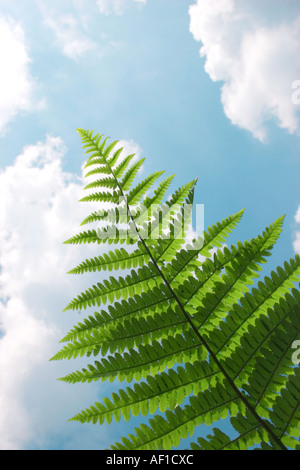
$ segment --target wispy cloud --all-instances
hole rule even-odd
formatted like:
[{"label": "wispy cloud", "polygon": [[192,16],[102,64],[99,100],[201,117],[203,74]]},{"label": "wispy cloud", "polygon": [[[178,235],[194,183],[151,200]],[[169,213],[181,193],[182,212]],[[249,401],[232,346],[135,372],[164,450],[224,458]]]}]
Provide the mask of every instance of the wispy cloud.
[{"label": "wispy cloud", "polygon": [[108,49],[114,48],[115,44],[113,40],[108,40],[106,34],[102,34],[98,32],[96,39],[90,33],[89,26],[97,13],[104,16],[115,15],[120,16],[132,5],[145,4],[148,0],[94,0],[91,2],[86,2],[82,0],[73,0],[67,3],[63,2],[54,1],[50,4],[44,0],[36,0],[38,6],[42,15],[44,24],[52,31],[56,45],[65,56],[73,60],[77,61],[90,52],[96,53],[97,57],[101,57],[106,54]]},{"label": "wispy cloud", "polygon": [[89,37],[86,31],[86,25],[83,17],[75,11],[71,14],[61,14],[56,10],[52,10],[43,3],[40,3],[40,7],[43,17],[44,24],[48,26],[52,31],[57,45],[61,50],[64,55],[73,60],[78,60],[88,52],[97,50],[97,43]]},{"label": "wispy cloud", "polygon": [[7,129],[7,125],[18,114],[22,112],[29,112],[43,108],[46,103],[42,100],[38,101],[35,95],[36,91],[36,81],[32,76],[30,70],[31,59],[30,59],[24,33],[22,26],[11,19],[0,17],[0,62],[1,66],[0,81],[0,134],[4,134]]},{"label": "wispy cloud", "polygon": [[100,13],[106,15],[114,14],[117,15],[122,15],[126,9],[129,5],[134,3],[139,4],[146,4],[147,0],[97,0],[97,5]]},{"label": "wispy cloud", "polygon": [[273,120],[282,128],[286,129],[291,133],[300,132],[299,109],[292,102],[292,83],[300,77],[300,4],[295,0],[289,2],[291,8],[293,4],[299,16],[291,17],[290,9],[280,9],[276,15],[276,7],[272,1],[261,2],[257,0],[246,2],[242,0],[222,0],[215,2],[208,2],[204,0],[199,0],[189,8],[190,18],[190,30],[196,40],[202,43],[200,53],[205,59],[205,70],[213,81],[223,82],[221,98],[225,113],[232,123],[251,132],[254,136],[262,141],[266,138],[266,122]]},{"label": "wispy cloud", "polygon": [[81,57],[88,51],[94,50],[96,48],[96,44],[81,32],[78,28],[78,21],[74,17],[70,15],[65,15],[67,16],[62,16],[55,20],[48,18],[45,22],[53,31],[58,45],[66,56],[72,59],[77,60]]}]

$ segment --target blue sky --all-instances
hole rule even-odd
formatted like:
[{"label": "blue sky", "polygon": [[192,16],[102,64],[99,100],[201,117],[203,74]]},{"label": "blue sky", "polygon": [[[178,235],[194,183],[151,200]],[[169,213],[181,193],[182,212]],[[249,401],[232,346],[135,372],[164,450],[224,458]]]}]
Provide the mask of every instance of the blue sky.
[{"label": "blue sky", "polygon": [[282,214],[286,214],[283,233],[276,247],[268,269],[273,268],[300,251],[299,138],[300,134],[298,81],[300,77],[300,6],[297,0],[278,1],[264,0],[219,0],[212,2],[190,0],[0,0],[0,162],[0,326],[2,333],[0,341],[0,449],[49,449],[104,448],[128,432],[128,424],[100,428],[65,422],[74,414],[110,393],[110,385],[68,386],[56,381],[57,377],[80,367],[80,363],[49,363],[48,359],[56,352],[58,340],[79,320],[78,314],[61,312],[71,298],[90,284],[91,278],[69,278],[65,273],[89,253],[94,256],[94,247],[76,248],[61,245],[64,240],[78,231],[79,224],[90,211],[89,207],[76,203],[82,195],[82,151],[76,127],[91,129],[122,141],[125,149],[146,157],[143,173],[164,170],[169,174],[176,174],[175,185],[179,186],[199,176],[195,202],[205,206],[205,225],[210,225],[245,207],[244,218],[228,243],[248,239],[255,236]]}]

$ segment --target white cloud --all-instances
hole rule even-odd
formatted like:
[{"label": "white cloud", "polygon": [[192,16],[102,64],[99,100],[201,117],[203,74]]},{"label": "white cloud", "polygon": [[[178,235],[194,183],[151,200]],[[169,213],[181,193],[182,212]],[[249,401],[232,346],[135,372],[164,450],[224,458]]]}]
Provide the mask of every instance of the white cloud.
[{"label": "white cloud", "polygon": [[[294,244],[293,242],[294,250],[295,252],[299,254],[300,254],[300,231],[297,231],[295,237]],[[297,212],[295,216],[295,220],[297,224],[300,224],[300,207],[299,205]]]},{"label": "white cloud", "polygon": [[[43,447],[64,434],[69,449],[79,440],[81,430],[74,432],[71,425],[65,426],[67,419],[97,399],[97,391],[93,386],[77,389],[70,397],[70,386],[55,380],[71,370],[85,365],[86,359],[81,363],[49,362],[49,358],[55,354],[59,348],[58,342],[79,319],[75,312],[61,312],[71,299],[90,286],[92,276],[67,276],[66,272],[88,257],[93,256],[106,247],[92,245],[70,246],[62,242],[80,231],[79,223],[99,206],[95,204],[76,202],[84,196],[83,187],[87,182],[63,170],[62,164],[66,149],[60,137],[47,136],[46,141],[25,147],[21,155],[16,158],[13,164],[0,171],[0,449],[24,449],[28,444]],[[88,431],[79,446],[92,446],[97,436],[99,446],[102,438],[101,431]],[[121,141],[126,152],[139,151],[139,147],[134,142]]]},{"label": "white cloud", "polygon": [[135,3],[140,4],[146,4],[147,0],[97,0],[97,5],[100,13],[106,15],[114,14],[117,15],[122,15],[127,7],[131,4]]},{"label": "white cloud", "polygon": [[23,111],[33,111],[46,105],[43,101],[37,102],[34,96],[36,82],[30,73],[30,65],[31,61],[28,53],[23,30],[21,26],[12,20],[0,16],[0,62],[1,66],[0,81],[0,135],[6,131],[7,125],[17,114]]},{"label": "white cloud", "polygon": [[296,237],[293,244],[295,253],[300,254],[300,232],[297,232],[296,235]]},{"label": "white cloud", "polygon": [[[200,55],[205,58],[205,70],[213,81],[223,82],[222,91],[222,102],[226,116],[236,125],[251,132],[254,136],[262,141],[266,138],[266,122],[274,119],[280,127],[286,129],[291,133],[298,133],[300,129],[299,108],[292,101],[292,83],[300,77],[300,14],[299,1],[290,0],[286,9],[278,8],[269,0],[263,3],[259,0],[248,2],[241,0],[222,0],[214,1],[198,0],[196,4],[190,6],[190,30],[196,40],[202,43]],[[294,16],[290,14],[293,6]]]},{"label": "white cloud", "polygon": [[24,390],[36,366],[42,362],[47,363],[50,356],[50,347],[59,330],[54,321],[57,312],[52,310],[60,304],[50,299],[57,288],[58,298],[63,288],[70,289],[64,282],[63,274],[66,270],[67,252],[62,249],[63,236],[72,228],[72,224],[76,219],[74,203],[79,194],[80,184],[72,182],[71,176],[62,172],[61,159],[65,151],[60,138],[47,137],[46,142],[26,147],[23,154],[17,157],[14,163],[0,172],[0,299],[4,299],[0,306],[0,327],[4,335],[0,341],[0,449],[14,449],[33,437],[33,431],[30,427],[30,414],[23,405]]}]

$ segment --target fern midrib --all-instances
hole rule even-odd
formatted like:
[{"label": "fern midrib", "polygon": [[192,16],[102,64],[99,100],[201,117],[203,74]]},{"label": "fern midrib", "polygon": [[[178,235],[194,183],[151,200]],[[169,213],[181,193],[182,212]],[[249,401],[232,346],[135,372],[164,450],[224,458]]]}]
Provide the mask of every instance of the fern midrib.
[{"label": "fern midrib", "polygon": [[[224,401],[221,405],[219,404],[212,406],[209,410],[205,410],[196,416],[193,416],[193,417],[181,422],[179,425],[172,427],[172,430],[166,432],[161,434],[160,435],[159,437],[155,436],[154,438],[147,440],[147,442],[130,450],[140,450],[140,448],[145,446],[160,439],[162,439],[168,435],[174,433],[174,431],[181,428],[186,426],[188,424],[187,423],[195,421],[197,422],[199,418],[205,416],[208,412],[212,412],[217,409],[224,405],[228,405],[240,399],[238,397],[234,397]],[[192,405],[187,405],[190,406]]]},{"label": "fern midrib", "polygon": [[[194,332],[197,336],[200,342],[206,349],[231,387],[257,421],[258,421],[267,432],[270,437],[275,441],[282,450],[287,450],[281,441],[258,414],[235,384],[214,353],[210,346],[202,336],[188,314],[183,307],[175,292],[174,292],[157,263],[149,248],[141,236],[133,218],[127,200],[125,198],[129,216],[134,226],[140,240],[149,254],[152,261],[163,281],[173,296],[179,308]],[[119,182],[114,173],[113,169],[106,163],[110,170],[121,193],[125,197]]]},{"label": "fern midrib", "polygon": [[[151,400],[151,398],[162,397],[165,395],[169,396],[170,391],[175,393],[179,390],[187,387],[192,386],[193,389],[198,386],[201,382],[213,377],[220,372],[210,372],[197,380],[193,379],[190,380],[175,386],[170,386],[170,388],[161,393],[157,393],[153,392],[151,395],[149,394],[145,397],[132,401],[128,403],[122,403],[117,406],[115,406],[111,409],[106,409],[102,411],[99,410],[99,413],[90,414],[88,417],[90,419],[104,415],[104,416],[109,413],[114,414],[114,412],[121,411],[125,408],[130,408],[135,405],[143,403],[143,402]],[[70,420],[76,420],[76,416],[75,417]],[[80,420],[79,417],[77,420]]]},{"label": "fern midrib", "polygon": [[[115,339],[112,338],[108,340],[108,343],[112,344],[117,343],[120,341],[129,340],[133,340],[133,342],[135,338],[140,336],[144,337],[152,334],[159,331],[162,331],[167,330],[165,331],[171,330],[180,326],[184,326],[186,324],[185,320],[181,320],[183,321],[171,323],[163,326],[159,325],[153,328],[148,329],[147,331],[143,331],[132,333],[132,334]],[[144,340],[141,340],[143,345],[144,344]],[[168,333],[164,333],[167,334],[168,337]]]},{"label": "fern midrib", "polygon": [[[272,330],[270,330],[268,334],[263,337],[263,338],[258,344],[247,360],[239,370],[235,376],[234,375],[234,380],[236,379],[245,368],[249,362],[253,359],[258,350],[262,347],[264,343],[266,343],[268,339],[274,332],[282,322],[284,322],[289,315],[291,315],[289,311],[286,315],[279,320]],[[274,372],[274,375],[277,369],[277,368],[274,368],[273,374]],[[260,400],[262,395],[261,395],[256,405],[257,407],[257,405]]]},{"label": "fern midrib", "polygon": [[258,429],[259,428],[259,424],[256,424],[258,425],[253,426],[244,432],[239,434],[240,435],[226,444],[222,446],[219,448],[217,449],[220,450],[225,449],[233,444],[235,444],[235,442],[237,442],[242,438],[246,436],[253,431]]},{"label": "fern midrib", "polygon": [[[185,263],[183,264],[182,265],[179,271],[177,271],[169,281],[170,283],[180,274],[181,274],[192,260],[198,261],[197,257],[201,256],[201,252],[207,249],[209,249],[208,247],[213,245],[213,241],[219,237],[220,237],[222,233],[226,233],[228,230],[228,228],[233,222],[234,221],[229,219],[227,224],[225,227],[223,226],[220,227],[220,231],[216,234],[202,246],[199,250],[195,250],[196,252],[191,257],[186,259]],[[227,263],[223,263],[223,267],[222,264],[219,269],[223,269],[230,261],[225,262]],[[237,255],[233,253],[232,258],[233,258]]]},{"label": "fern midrib", "polygon": [[[226,345],[229,341],[243,326],[247,321],[248,323],[249,317],[250,315],[252,316],[271,298],[272,298],[277,291],[282,288],[283,284],[287,281],[289,281],[289,278],[294,275],[294,270],[289,276],[285,278],[283,282],[279,285],[275,286],[273,290],[265,297],[262,300],[248,316],[239,324],[237,328],[233,330],[229,337],[226,338],[226,342],[223,343],[216,352],[217,355]],[[299,270],[299,267],[296,268]]]},{"label": "fern midrib", "polygon": [[146,315],[152,316],[156,314],[153,311],[153,315],[149,313],[149,309],[160,304],[162,304],[167,303],[169,308],[170,301],[173,297],[167,297],[165,298],[156,300],[150,304],[148,304],[142,307],[138,305],[136,309],[132,310],[129,311],[131,312],[126,312],[122,315],[116,317],[112,317],[108,320],[107,320],[101,325],[99,326],[109,327],[110,324],[113,323],[115,324],[116,321],[122,325],[125,317],[125,321],[129,316],[135,318],[135,315],[139,314],[139,312],[146,310],[147,314]]},{"label": "fern midrib", "polygon": [[[196,294],[204,286],[210,281],[211,281],[213,277],[218,275],[219,271],[223,269],[226,266],[231,263],[231,262],[236,256],[236,254],[232,254],[232,257],[225,262],[218,266],[214,267],[214,268],[209,275],[200,286],[201,287],[197,286],[197,288],[183,304],[183,307],[187,306],[191,300]],[[225,291],[225,292],[219,300],[217,304],[215,305],[218,305],[228,293],[228,291]],[[203,325],[206,321],[208,317],[206,317],[206,319],[200,324],[199,328],[203,326]],[[231,284],[228,289],[229,291],[232,287],[232,286]],[[209,317],[212,312],[211,310],[208,314]],[[225,285],[224,281],[222,285]],[[215,309],[215,306],[212,308]]]},{"label": "fern midrib", "polygon": [[[216,304],[214,304],[212,310],[208,312],[208,314],[204,320],[202,322],[199,327],[200,328],[204,325],[210,316],[216,311],[218,307],[224,299],[232,289],[238,282],[248,268],[250,263],[253,262],[258,254],[264,251],[264,245],[267,243],[265,242],[263,246],[258,249],[260,250],[254,252],[250,258],[247,261],[237,277],[233,279],[234,280],[230,283],[225,283],[223,284],[227,287],[226,288],[223,293],[219,298]],[[251,269],[253,277],[253,275],[255,271]],[[250,273],[248,277],[252,277]],[[226,266],[227,262],[225,265]]]},{"label": "fern midrib", "polygon": [[[197,335],[201,343],[206,349],[209,354],[219,368],[220,371],[223,375],[236,394],[241,400],[263,428],[267,431],[269,436],[277,443],[282,450],[286,450],[286,448],[269,427],[261,418],[255,410],[235,384],[229,375],[213,352],[209,345],[199,332],[181,305],[175,293],[174,292],[174,297],[185,316],[188,322],[191,326],[193,330]],[[171,291],[171,286],[168,286],[170,289]]]},{"label": "fern midrib", "polygon": [[[80,329],[80,331],[74,331],[72,335],[68,335],[60,342],[65,342],[74,341],[85,335],[87,332],[91,332],[95,329],[110,327],[108,326],[112,323],[118,322],[122,325],[125,317],[125,321],[128,316],[135,318],[141,311],[147,311],[147,315],[153,316],[152,315],[148,310],[157,305],[167,303],[168,308],[171,300],[172,300],[172,296],[166,297],[162,299],[160,298],[154,301],[153,302],[142,307],[139,305],[134,309],[129,312],[125,310],[126,311],[122,315],[114,316],[113,317],[111,313],[109,318],[104,319],[101,323],[98,321],[99,324],[90,326],[88,325],[85,327]],[[156,313],[153,311],[153,315]]]},{"label": "fern midrib", "polygon": [[[181,355],[183,352],[192,351],[193,349],[197,350],[198,346],[195,344],[191,345],[187,345],[186,347],[181,347],[179,351],[171,351],[163,356],[157,357],[150,360],[148,358],[142,361],[138,364],[134,366],[136,370],[133,371],[133,376],[138,373],[142,375],[145,370],[144,367],[149,365],[149,368],[151,368],[151,365],[160,363],[160,361],[168,361],[169,358],[176,358],[177,355]],[[115,366],[108,370],[100,372],[96,365],[94,368],[97,372],[89,370],[87,375],[83,376],[85,380],[95,380],[98,378],[117,376],[120,369]],[[132,363],[127,366],[122,368],[122,371],[132,371],[133,369]],[[103,364],[99,362],[100,366],[104,368]],[[126,360],[124,357],[124,363]],[[112,364],[109,362],[110,366]]]},{"label": "fern midrib", "polygon": [[[159,325],[148,330],[143,332],[139,331],[127,335],[121,336],[115,339],[111,337],[107,337],[104,341],[93,337],[88,337],[89,341],[87,345],[74,345],[70,351],[66,350],[66,353],[75,351],[92,350],[99,348],[101,349],[109,344],[108,349],[111,353],[113,347],[114,347],[123,341],[128,340],[134,341],[136,337],[142,336],[141,343],[145,345],[144,337],[152,334],[158,331],[171,330],[180,326],[184,326],[186,323],[185,319],[180,322],[172,323],[163,326]],[[103,332],[105,332],[106,327]],[[105,333],[109,333],[109,331]]]},{"label": "fern midrib", "polygon": [[[111,271],[117,263],[122,264],[129,260],[141,258],[145,256],[150,256],[145,252],[141,252],[138,250],[135,251],[137,252],[129,253],[125,256],[120,261],[111,259],[107,260],[101,256],[92,258],[92,261],[86,260],[78,265],[77,267],[69,271],[67,274],[81,274],[84,272],[98,271],[105,270]],[[112,269],[109,268],[112,267]]]},{"label": "fern midrib", "polygon": [[[127,284],[123,285],[117,287],[111,284],[108,286],[104,282],[103,284],[99,283],[86,291],[85,291],[84,295],[89,294],[89,297],[85,299],[83,295],[79,296],[69,304],[65,310],[69,309],[79,309],[85,303],[100,306],[103,302],[103,297],[109,298],[110,295],[112,295],[118,299],[122,296],[122,291],[132,288],[137,285],[141,285],[141,279],[132,279],[129,274],[129,279]],[[159,282],[160,278],[159,274],[155,275],[150,271],[142,280],[143,284],[151,280],[155,280],[155,282],[158,282],[157,287],[159,286]],[[127,283],[127,276],[126,278],[121,278]],[[115,296],[117,292],[118,297]]]},{"label": "fern midrib", "polygon": [[[286,348],[279,357],[278,361],[276,361],[275,366],[273,369],[269,379],[266,385],[263,389],[259,397],[256,402],[255,406],[257,406],[262,398],[267,389],[268,385],[270,384],[271,380],[274,376],[277,371],[279,365],[280,365],[282,358],[284,358],[284,357],[286,353]],[[290,343],[290,347],[287,349],[292,349],[292,344],[295,338],[292,338],[291,342]],[[297,336],[298,338],[298,335]]]},{"label": "fern midrib", "polygon": [[290,417],[281,433],[280,438],[282,438],[286,432],[287,428],[288,428],[294,416],[298,410],[298,409],[299,408],[295,407],[293,412]]}]

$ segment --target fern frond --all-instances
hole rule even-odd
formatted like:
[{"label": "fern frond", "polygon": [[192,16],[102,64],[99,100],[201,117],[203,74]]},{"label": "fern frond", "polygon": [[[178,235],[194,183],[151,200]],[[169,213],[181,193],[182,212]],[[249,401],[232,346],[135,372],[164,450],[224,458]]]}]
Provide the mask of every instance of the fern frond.
[{"label": "fern frond", "polygon": [[281,230],[282,219],[278,219],[260,236],[244,244],[238,243],[239,250],[235,252],[235,256],[231,258],[231,262],[223,264],[225,272],[219,276],[217,283],[217,289],[213,292],[204,290],[201,282],[200,289],[192,290],[192,294],[185,295],[188,301],[193,301],[193,307],[197,309],[195,318],[200,327],[208,330],[218,326],[221,320],[226,316],[229,309],[234,304],[249,290],[249,285],[253,284],[254,279],[258,277],[257,272],[262,269],[260,265],[265,262],[265,258],[268,254],[273,245]]},{"label": "fern frond", "polygon": [[133,165],[132,165],[123,178],[123,179],[120,184],[121,187],[123,191],[128,191],[130,188],[133,181],[145,160],[144,158],[139,160]]},{"label": "fern frond", "polygon": [[[290,292],[296,282],[299,281],[300,271],[300,258],[297,254],[294,259],[284,263],[284,269],[278,267],[276,272],[273,271],[270,276],[266,276],[264,282],[259,281],[251,293],[246,293],[241,299],[239,304],[235,303],[229,311],[225,321],[221,322],[219,330],[214,332],[211,338],[212,344],[216,346],[214,350],[217,355],[221,350],[224,355],[224,348],[230,356],[239,344],[240,339],[247,330],[248,332],[249,326],[253,326],[258,318],[266,316],[270,308],[273,308],[276,303],[283,297]],[[298,291],[292,290],[295,297]]]},{"label": "fern frond", "polygon": [[99,180],[93,182],[86,185],[84,189],[86,190],[88,189],[92,189],[96,188],[101,187],[112,189],[116,189],[116,182],[113,177],[112,179],[111,177],[109,178],[103,178]]},{"label": "fern frond", "polygon": [[161,285],[159,288],[155,287],[140,295],[136,295],[129,299],[118,302],[108,306],[108,312],[103,310],[99,313],[95,312],[94,316],[90,315],[87,319],[75,326],[60,342],[63,342],[73,341],[88,334],[98,328],[124,325],[124,322],[133,320],[137,318],[142,318],[151,316],[162,313],[169,308],[172,298],[169,291],[165,286]]},{"label": "fern frond", "polygon": [[199,248],[196,248],[199,242],[197,239],[195,244],[191,243],[188,249],[183,249],[175,253],[171,251],[171,259],[170,257],[171,243],[163,248],[157,260],[171,261],[171,264],[169,268],[173,275],[169,277],[169,281],[179,278],[181,282],[187,278],[187,274],[190,274],[191,268],[200,267],[202,264],[200,257],[211,257],[211,253],[210,250],[217,247],[222,247],[222,245],[230,234],[240,221],[244,211],[243,209],[237,213],[225,219],[220,223],[219,223],[205,231],[203,235],[203,242]]},{"label": "fern frond", "polygon": [[176,364],[205,360],[206,356],[205,351],[197,346],[196,338],[192,333],[188,332],[183,335],[178,335],[164,339],[160,342],[154,342],[150,345],[141,345],[138,351],[133,349],[123,354],[116,353],[112,356],[105,357],[100,361],[95,361],[94,365],[89,364],[87,369],[83,369],[70,374],[60,379],[65,382],[69,383],[98,381],[99,379],[112,381],[117,378],[120,382],[125,381],[130,382],[133,380],[138,381],[142,378],[162,372],[167,368],[172,368]]},{"label": "fern frond", "polygon": [[130,191],[127,197],[127,201],[129,205],[133,205],[139,202],[144,195],[152,186],[155,182],[164,172],[162,171],[163,172],[158,172],[154,173],[148,177]]},{"label": "fern frond", "polygon": [[84,329],[84,335],[81,329],[71,343],[70,338],[67,346],[55,356],[56,359],[69,359],[78,355],[89,354],[93,352],[96,356],[100,351],[103,356],[108,352],[113,353],[117,351],[121,353],[126,349],[131,349],[142,344],[150,344],[152,341],[167,338],[188,330],[188,326],[181,316],[179,311],[173,306],[169,306],[160,313],[156,311],[153,314],[136,316],[127,314],[124,320],[124,314],[119,321],[115,319],[113,325],[111,319],[107,319],[98,324],[97,330],[94,323],[92,330]]},{"label": "fern frond", "polygon": [[[167,449],[178,446],[182,440],[193,435],[198,426],[207,426],[226,418],[230,419],[235,435],[228,436],[216,426],[212,434],[191,444],[192,449],[237,450],[254,448],[269,449],[299,448],[299,407],[300,385],[299,369],[292,361],[292,345],[300,336],[300,294],[296,286],[300,279],[300,256],[296,256],[261,280],[260,275],[281,233],[284,217],[280,217],[255,238],[229,246],[223,244],[242,219],[242,210],[209,227],[187,245],[186,239],[192,220],[192,213],[184,211],[194,203],[196,179],[180,187],[164,200],[175,175],[167,177],[158,185],[157,180],[164,172],[158,170],[132,186],[145,159],[134,160],[134,154],[123,158],[121,148],[115,149],[118,143],[94,132],[78,129],[88,159],[85,166],[88,171],[85,177],[98,176],[85,189],[101,189],[81,199],[87,202],[99,202],[99,209],[85,218],[81,225],[100,222],[98,229],[84,231],[68,239],[65,244],[127,244],[129,249],[117,247],[113,250],[102,252],[82,262],[68,273],[77,274],[130,270],[124,276],[103,278],[71,301],[64,310],[83,310],[108,304],[106,308],[93,313],[73,327],[61,341],[66,344],[54,355],[53,360],[74,359],[85,356],[95,358],[94,362],[59,379],[68,383],[101,381],[133,383],[74,416],[71,420],[83,423],[102,423],[159,413],[111,448],[117,450]],[[110,203],[114,206],[104,210],[103,203]]]},{"label": "fern frond", "polygon": [[97,168],[94,169],[89,171],[90,172],[86,173],[85,177],[93,176],[98,175],[111,175],[112,173],[112,172],[111,168],[105,165],[99,166],[97,164]]},{"label": "fern frond", "polygon": [[151,287],[158,286],[161,282],[161,280],[154,265],[150,264],[141,268],[136,271],[132,270],[130,275],[126,276],[126,278],[120,277],[116,280],[113,276],[108,280],[104,280],[103,283],[98,283],[91,288],[82,293],[71,301],[65,310],[78,310],[85,309],[92,306],[104,304],[108,301],[111,303],[115,300],[122,298],[126,299],[129,295],[140,294],[147,291]]},{"label": "fern frond", "polygon": [[257,448],[257,445],[268,441],[269,437],[265,430],[259,424],[250,414],[246,412],[246,419],[240,414],[230,419],[234,429],[239,433],[236,437],[231,438],[219,429],[214,427],[213,431],[213,435],[207,435],[208,439],[198,438],[197,443],[191,443],[191,448],[196,451],[201,450],[248,450],[252,448]]},{"label": "fern frond", "polygon": [[64,244],[71,244],[75,245],[85,243],[92,243],[90,242],[97,243],[101,243],[101,240],[98,236],[96,230],[89,230],[80,233],[77,235],[72,237],[64,242]]},{"label": "fern frond", "polygon": [[178,406],[182,404],[187,396],[191,394],[197,395],[200,391],[208,389],[208,387],[216,385],[215,378],[217,371],[213,364],[206,362],[185,363],[185,367],[178,366],[177,370],[171,369],[156,375],[155,379],[148,375],[145,382],[135,383],[133,388],[127,387],[126,390],[119,390],[119,394],[113,393],[111,399],[104,399],[103,404],[97,403],[70,419],[83,423],[92,422],[101,424],[106,420],[109,424],[113,418],[119,423],[122,415],[127,422],[130,418],[130,415],[135,416],[141,415],[146,417],[148,413],[153,414],[158,410],[163,413],[168,409],[173,410]]},{"label": "fern frond", "polygon": [[114,171],[115,178],[121,178],[124,174],[124,173],[127,169],[134,158],[135,156],[135,154],[130,154],[132,155],[127,156],[117,167]]},{"label": "fern frond", "polygon": [[145,263],[149,261],[149,254],[145,250],[141,242],[138,247],[134,252],[130,253],[123,248],[112,251],[91,259],[88,259],[80,264],[79,266],[69,271],[68,274],[82,274],[86,272],[106,271],[107,270],[109,271],[121,269],[128,269],[138,267],[136,266],[142,267]]},{"label": "fern frond", "polygon": [[[251,395],[257,408],[259,406],[260,413],[268,417],[268,411],[271,407],[278,393],[282,391],[286,386],[289,376],[293,374],[295,368],[291,358],[292,343],[300,336],[300,312],[299,295],[297,301],[291,296],[286,296],[281,302],[275,305],[273,310],[269,311],[269,318],[256,322],[255,327],[256,334],[259,339],[255,338],[256,341],[249,342],[249,337],[243,337],[243,347],[245,355],[246,343],[248,353],[247,364],[252,364],[252,370],[244,387],[246,391],[252,390]],[[246,373],[249,370],[249,366],[244,372],[244,381]],[[255,343],[255,349],[253,347],[253,342]],[[255,353],[255,360],[252,359]],[[262,337],[264,341],[262,346]]]},{"label": "fern frond", "polygon": [[114,450],[149,450],[170,449],[179,445],[181,440],[193,435],[195,427],[204,424],[209,425],[213,422],[226,417],[231,407],[234,413],[243,407],[238,401],[237,396],[227,387],[219,384],[215,387],[208,391],[201,392],[196,396],[190,398],[189,404],[184,407],[178,406],[172,412],[167,409],[165,413],[166,419],[159,415],[149,421],[150,426],[142,425],[136,429],[136,435],[128,435],[129,439],[122,439],[123,443],[117,443],[110,447]]},{"label": "fern frond", "polygon": [[295,449],[299,448],[300,426],[300,368],[298,367],[294,370],[294,374],[289,376],[287,381],[286,388],[282,391],[281,395],[278,395],[272,410],[270,413],[270,418],[275,428],[275,432],[283,443],[289,448]]},{"label": "fern frond", "polygon": [[112,193],[102,192],[94,193],[84,197],[79,201],[81,202],[108,202],[112,203],[117,204],[120,202],[121,194],[120,192],[115,191],[111,194]]}]

